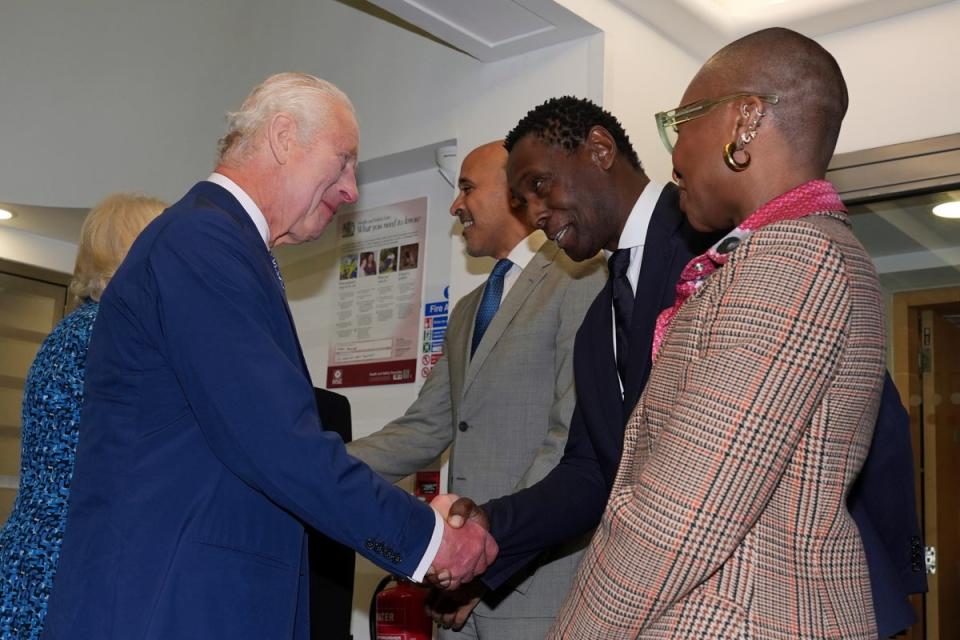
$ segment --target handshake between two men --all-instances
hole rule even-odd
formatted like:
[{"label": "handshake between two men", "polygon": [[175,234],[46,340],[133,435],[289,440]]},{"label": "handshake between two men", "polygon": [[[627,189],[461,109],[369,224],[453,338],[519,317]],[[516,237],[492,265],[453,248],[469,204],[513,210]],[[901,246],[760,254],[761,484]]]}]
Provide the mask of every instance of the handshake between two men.
[{"label": "handshake between two men", "polygon": [[425,579],[434,588],[427,602],[427,611],[436,623],[445,628],[461,628],[486,591],[486,587],[477,579],[495,560],[499,546],[489,532],[489,522],[484,511],[469,498],[461,498],[455,494],[443,494],[434,498],[430,504],[445,520],[443,542]]}]

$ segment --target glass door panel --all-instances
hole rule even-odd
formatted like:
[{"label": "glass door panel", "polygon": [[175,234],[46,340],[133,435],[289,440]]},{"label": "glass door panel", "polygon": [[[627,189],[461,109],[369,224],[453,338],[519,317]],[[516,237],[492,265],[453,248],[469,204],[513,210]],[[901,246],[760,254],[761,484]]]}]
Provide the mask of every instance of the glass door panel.
[{"label": "glass door panel", "polygon": [[887,308],[888,364],[911,418],[916,475],[917,503],[927,548],[929,593],[913,598],[921,622],[910,629],[907,638],[929,640],[960,638],[960,545],[960,219],[937,218],[931,210],[940,203],[960,200],[960,189],[949,188],[939,192],[891,198],[849,206],[854,231],[875,261]]}]

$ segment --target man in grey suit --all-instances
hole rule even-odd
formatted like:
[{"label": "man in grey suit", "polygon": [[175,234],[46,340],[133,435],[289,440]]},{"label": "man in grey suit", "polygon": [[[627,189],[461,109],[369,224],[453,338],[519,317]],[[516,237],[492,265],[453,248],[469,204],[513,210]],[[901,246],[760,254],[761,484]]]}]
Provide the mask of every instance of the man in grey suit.
[{"label": "man in grey suit", "polygon": [[[405,414],[376,433],[347,445],[350,453],[393,482],[426,465],[452,443],[449,492],[486,500],[509,494],[536,483],[556,465],[563,453],[575,401],[572,360],[574,337],[588,307],[606,280],[605,266],[599,258],[576,264],[511,208],[505,170],[507,155],[501,140],[478,147],[464,159],[459,179],[459,193],[450,210],[461,221],[468,253],[474,257],[489,256],[499,260],[486,284],[468,294],[453,308],[442,358],[437,362],[418,397]],[[577,567],[585,539],[547,553],[517,578],[488,594],[478,580],[454,592],[436,592],[432,605],[436,618],[461,631],[456,638],[525,639],[544,636],[553,621]],[[468,621],[460,605],[482,599]]]}]

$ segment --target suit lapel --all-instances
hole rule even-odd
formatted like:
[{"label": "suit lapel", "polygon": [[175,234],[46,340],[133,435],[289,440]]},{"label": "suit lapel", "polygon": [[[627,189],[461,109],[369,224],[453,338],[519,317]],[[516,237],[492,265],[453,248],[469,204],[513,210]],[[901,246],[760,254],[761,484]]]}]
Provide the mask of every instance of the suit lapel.
[{"label": "suit lapel", "polygon": [[[520,274],[508,293],[503,299],[499,308],[490,323],[468,365],[464,382],[463,393],[467,392],[470,386],[487,357],[528,297],[544,277],[559,248],[551,242],[547,242],[539,250]],[[471,321],[475,316],[475,309]]]},{"label": "suit lapel", "polygon": [[451,397],[461,398],[465,382],[465,378],[470,361],[469,347],[472,339],[472,329],[482,295],[482,286],[468,293],[458,305],[456,314],[451,314],[451,324],[446,331],[447,341],[447,356],[451,388]]},{"label": "suit lapel", "polygon": [[289,308],[283,288],[277,280],[270,257],[269,251],[264,243],[259,231],[247,212],[232,194],[221,186],[211,182],[205,181],[196,184],[191,191],[199,197],[207,200],[230,216],[237,224],[241,232],[254,247],[253,252],[261,264],[261,271],[266,272],[268,278],[274,286],[275,294],[283,308],[290,326],[297,356],[305,376],[311,381],[310,374],[302,352],[292,314]]}]

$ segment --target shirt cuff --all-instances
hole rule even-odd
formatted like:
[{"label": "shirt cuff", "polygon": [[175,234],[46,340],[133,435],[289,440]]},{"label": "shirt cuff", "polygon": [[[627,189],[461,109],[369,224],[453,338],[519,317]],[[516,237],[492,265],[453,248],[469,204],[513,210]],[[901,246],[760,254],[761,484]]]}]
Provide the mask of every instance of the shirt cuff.
[{"label": "shirt cuff", "polygon": [[425,575],[432,564],[439,550],[440,545],[442,541],[444,529],[444,521],[440,514],[436,510],[431,509],[435,516],[435,527],[429,544],[417,568],[411,578],[414,582],[422,582]]}]

